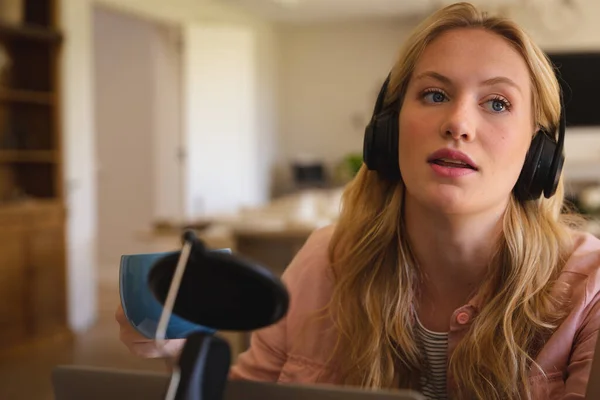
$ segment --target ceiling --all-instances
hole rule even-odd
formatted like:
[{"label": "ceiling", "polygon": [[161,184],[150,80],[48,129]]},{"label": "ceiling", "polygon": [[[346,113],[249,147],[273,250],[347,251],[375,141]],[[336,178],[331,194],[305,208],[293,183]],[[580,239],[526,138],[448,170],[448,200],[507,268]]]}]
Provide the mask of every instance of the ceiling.
[{"label": "ceiling", "polygon": [[[397,18],[419,16],[432,12],[437,7],[456,2],[452,0],[218,0],[224,3],[237,6],[262,17],[272,20],[286,22],[307,22],[341,20],[373,18]],[[507,6],[528,1],[529,0],[470,0],[476,5],[493,7],[498,6]]]}]

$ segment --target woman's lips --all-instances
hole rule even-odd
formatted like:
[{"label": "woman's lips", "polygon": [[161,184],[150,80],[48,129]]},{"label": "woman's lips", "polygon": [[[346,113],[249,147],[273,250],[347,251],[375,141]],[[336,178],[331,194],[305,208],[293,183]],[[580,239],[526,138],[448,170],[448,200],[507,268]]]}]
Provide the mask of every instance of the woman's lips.
[{"label": "woman's lips", "polygon": [[428,157],[427,161],[436,174],[445,177],[459,177],[471,174],[477,172],[478,168],[475,162],[466,154],[457,150],[446,148],[442,148],[433,153]]}]

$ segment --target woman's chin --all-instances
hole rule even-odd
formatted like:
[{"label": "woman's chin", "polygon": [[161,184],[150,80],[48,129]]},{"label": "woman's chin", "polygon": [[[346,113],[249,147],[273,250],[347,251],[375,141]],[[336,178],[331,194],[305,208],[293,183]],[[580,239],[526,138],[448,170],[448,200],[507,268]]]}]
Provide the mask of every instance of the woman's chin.
[{"label": "woman's chin", "polygon": [[488,210],[495,213],[506,208],[510,195],[502,196],[490,191],[486,192],[473,188],[445,185],[432,185],[417,193],[413,197],[424,206],[433,212],[449,215],[458,215],[479,214]]},{"label": "woman's chin", "polygon": [[428,206],[426,207],[444,214],[462,214],[475,212],[477,207],[473,194],[461,187],[446,185],[437,185],[424,193],[423,193],[420,199],[422,201]]},{"label": "woman's chin", "polygon": [[464,202],[444,201],[434,201],[431,208],[442,214],[447,215],[467,214],[475,212],[475,210],[473,206]]}]

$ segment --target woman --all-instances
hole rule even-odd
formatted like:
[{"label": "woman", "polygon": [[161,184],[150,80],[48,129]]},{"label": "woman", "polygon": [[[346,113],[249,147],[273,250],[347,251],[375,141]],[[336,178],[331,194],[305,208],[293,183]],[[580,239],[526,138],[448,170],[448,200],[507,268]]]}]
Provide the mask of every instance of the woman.
[{"label": "woman", "polygon": [[[429,398],[488,399],[583,399],[600,322],[600,240],[578,231],[563,209],[563,185],[560,177],[560,152],[545,151],[541,159],[553,161],[541,168],[544,176],[535,176],[538,146],[555,149],[561,114],[560,89],[550,63],[528,36],[511,21],[486,16],[467,3],[447,6],[424,21],[409,38],[386,84],[384,107],[367,130],[365,156],[366,163],[344,193],[342,212],[336,225],[315,231],[283,275],[291,295],[291,308],[283,321],[253,334],[250,349],[241,355],[231,372],[232,378],[287,382],[348,384],[376,388],[410,387],[423,391]],[[122,340],[136,353],[149,358],[158,354],[153,344],[136,336],[118,309]],[[171,354],[176,354],[182,342],[171,342]]]}]

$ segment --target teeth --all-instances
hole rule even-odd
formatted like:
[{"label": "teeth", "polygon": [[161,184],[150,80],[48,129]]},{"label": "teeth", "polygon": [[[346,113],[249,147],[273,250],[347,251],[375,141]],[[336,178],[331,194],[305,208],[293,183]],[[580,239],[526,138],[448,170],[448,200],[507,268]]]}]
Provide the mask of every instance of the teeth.
[{"label": "teeth", "polygon": [[447,163],[451,163],[459,165],[467,165],[467,164],[463,162],[458,160],[442,158],[440,161],[447,162]]}]

